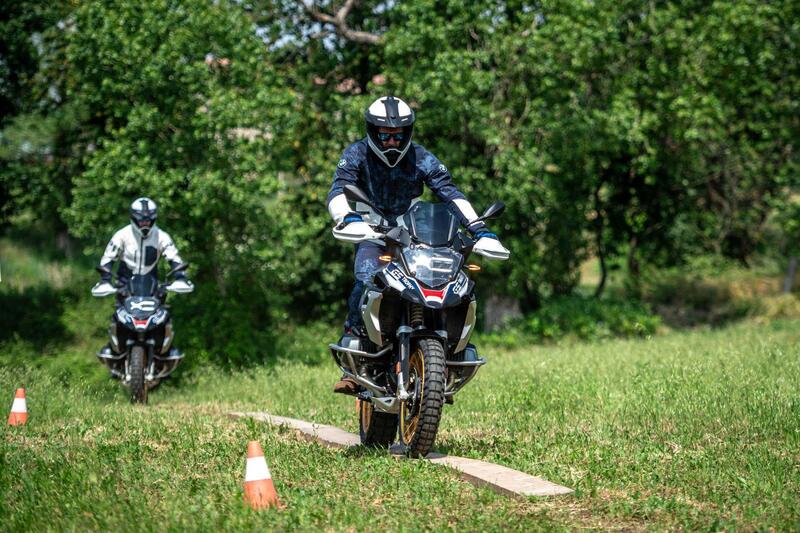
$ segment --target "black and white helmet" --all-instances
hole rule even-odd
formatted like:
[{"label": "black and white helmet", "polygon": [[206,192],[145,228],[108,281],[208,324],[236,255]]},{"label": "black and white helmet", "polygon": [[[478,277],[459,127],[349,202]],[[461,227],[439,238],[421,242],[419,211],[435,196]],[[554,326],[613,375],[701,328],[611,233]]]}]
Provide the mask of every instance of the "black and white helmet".
[{"label": "black and white helmet", "polygon": [[[374,101],[365,112],[365,116],[368,138],[368,143],[373,152],[386,164],[390,167],[394,167],[404,156],[410,147],[415,115],[413,111],[407,103],[393,96],[385,96]],[[398,147],[385,147],[379,133],[379,128],[402,128],[402,136]]]},{"label": "black and white helmet", "polygon": [[145,197],[140,197],[133,201],[130,207],[131,226],[135,234],[143,238],[147,237],[155,226],[157,215],[157,205],[152,199]]}]

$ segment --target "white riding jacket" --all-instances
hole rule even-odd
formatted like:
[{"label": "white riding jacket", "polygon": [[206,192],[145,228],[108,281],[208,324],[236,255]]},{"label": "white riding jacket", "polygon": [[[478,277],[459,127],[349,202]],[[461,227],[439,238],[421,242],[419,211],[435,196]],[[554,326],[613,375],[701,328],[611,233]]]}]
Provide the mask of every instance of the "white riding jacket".
[{"label": "white riding jacket", "polygon": [[107,265],[121,258],[123,264],[132,275],[142,275],[150,273],[157,265],[163,255],[171,264],[183,262],[173,241],[169,234],[154,225],[146,238],[142,237],[133,229],[132,225],[127,225],[116,232],[108,244],[100,262],[101,265]]}]

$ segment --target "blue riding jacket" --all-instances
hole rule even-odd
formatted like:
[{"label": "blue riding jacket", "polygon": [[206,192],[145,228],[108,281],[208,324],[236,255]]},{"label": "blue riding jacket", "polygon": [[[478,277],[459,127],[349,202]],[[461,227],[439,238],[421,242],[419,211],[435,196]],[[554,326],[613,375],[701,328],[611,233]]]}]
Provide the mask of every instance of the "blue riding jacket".
[{"label": "blue riding jacket", "polygon": [[464,196],[453,184],[451,175],[445,165],[430,152],[420,145],[412,142],[408,151],[395,167],[388,167],[371,151],[365,138],[347,146],[338,163],[331,188],[326,200],[327,204],[336,196],[343,193],[344,186],[349,183],[355,185],[365,192],[376,206],[388,217],[393,218],[403,215],[411,205],[413,199],[422,196],[426,183],[440,200],[450,203],[451,209],[464,226],[468,224],[468,220],[452,202],[458,199],[466,200]]}]

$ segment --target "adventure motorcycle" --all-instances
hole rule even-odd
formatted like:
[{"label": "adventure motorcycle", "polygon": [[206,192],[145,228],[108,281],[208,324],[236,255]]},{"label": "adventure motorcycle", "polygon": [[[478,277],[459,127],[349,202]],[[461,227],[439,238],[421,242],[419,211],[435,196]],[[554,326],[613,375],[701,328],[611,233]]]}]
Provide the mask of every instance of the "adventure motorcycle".
[{"label": "adventure motorcycle", "polygon": [[[108,282],[100,282],[92,288],[92,295],[98,298],[117,294],[117,305],[109,330],[111,353],[103,351],[97,353],[97,358],[108,367],[112,376],[119,379],[130,388],[132,403],[147,403],[147,393],[173,372],[184,355],[171,347],[174,333],[168,306],[164,303],[167,292],[190,293],[194,288],[190,281],[178,279],[166,284],[149,275],[133,275],[124,286],[115,286]],[[167,275],[167,280],[176,273],[185,270],[189,265],[185,263],[175,267]],[[112,275],[109,268],[98,266],[98,273]]]},{"label": "adventure motorcycle", "polygon": [[[392,222],[380,213],[361,189],[347,184],[344,194],[358,209],[364,205],[380,217],[380,223],[354,222],[337,226],[332,232],[338,240],[355,243],[374,240],[384,246],[386,253],[379,258],[385,264],[366,285],[360,301],[360,311],[368,338],[344,336],[339,343],[329,345],[333,359],[345,375],[357,382],[365,390],[357,395],[361,443],[365,445],[392,446],[399,427],[400,442],[409,456],[424,457],[430,451],[435,439],[444,403],[452,403],[453,396],[471,380],[485,361],[469,341],[475,323],[476,307],[473,282],[464,270],[479,270],[477,265],[466,264],[466,259],[474,252],[492,259],[505,260],[510,254],[496,239],[485,238],[476,240],[459,230],[460,224],[445,203],[415,202],[404,215]],[[490,206],[479,220],[497,217],[505,206],[499,202]]]}]

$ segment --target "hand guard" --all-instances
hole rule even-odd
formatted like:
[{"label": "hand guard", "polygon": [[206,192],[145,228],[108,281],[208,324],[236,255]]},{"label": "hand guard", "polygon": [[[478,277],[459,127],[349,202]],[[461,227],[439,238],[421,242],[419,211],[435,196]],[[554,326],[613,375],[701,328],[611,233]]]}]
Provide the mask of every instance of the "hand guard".
[{"label": "hand guard", "polygon": [[107,281],[101,281],[96,283],[91,290],[91,294],[96,297],[103,297],[117,293],[117,289],[111,283]]},{"label": "hand guard", "polygon": [[[356,220],[348,223],[343,220],[340,224],[333,228],[333,234],[336,239],[346,242],[355,243],[359,243],[368,240],[382,239],[383,235],[374,231],[370,225],[361,220]],[[356,214],[359,218],[361,216]]]},{"label": "hand guard", "polygon": [[169,292],[182,293],[190,293],[194,291],[194,286],[192,282],[185,278],[185,275],[183,278],[177,279],[165,287],[165,290]]}]

